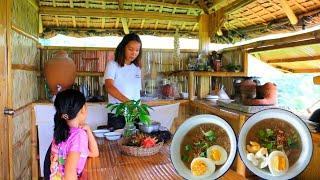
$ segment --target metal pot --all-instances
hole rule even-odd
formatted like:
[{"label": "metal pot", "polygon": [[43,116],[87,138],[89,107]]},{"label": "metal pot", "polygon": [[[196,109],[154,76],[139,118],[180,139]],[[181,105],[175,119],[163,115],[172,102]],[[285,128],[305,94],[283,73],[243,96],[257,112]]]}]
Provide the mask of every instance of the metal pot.
[{"label": "metal pot", "polygon": [[155,132],[159,131],[159,130],[161,123],[159,122],[153,122],[149,125],[143,124],[144,123],[139,123],[139,129],[144,132],[147,133]]}]

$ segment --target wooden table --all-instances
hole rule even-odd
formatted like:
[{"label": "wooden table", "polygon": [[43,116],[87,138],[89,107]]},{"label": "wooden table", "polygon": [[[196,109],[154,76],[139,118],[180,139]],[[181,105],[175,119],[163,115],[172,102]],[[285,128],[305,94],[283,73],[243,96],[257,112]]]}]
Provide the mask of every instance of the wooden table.
[{"label": "wooden table", "polygon": [[[95,180],[114,179],[126,179],[130,180],[137,179],[148,179],[152,180],[157,179],[161,180],[166,179],[183,179],[176,172],[170,159],[169,150],[169,146],[165,145],[156,155],[144,157],[139,157],[129,156],[122,154],[119,149],[118,145],[116,141],[108,141],[102,138],[97,138],[97,141],[100,153],[99,157],[95,158],[88,158],[85,168],[83,172],[84,178],[81,179]],[[240,180],[245,178],[230,170],[220,179],[227,180],[233,180],[235,179]]]}]

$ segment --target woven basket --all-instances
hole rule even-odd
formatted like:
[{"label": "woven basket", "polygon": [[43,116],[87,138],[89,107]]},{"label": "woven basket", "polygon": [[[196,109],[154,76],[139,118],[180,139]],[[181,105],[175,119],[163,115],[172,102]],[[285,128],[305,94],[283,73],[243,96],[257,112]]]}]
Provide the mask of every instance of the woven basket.
[{"label": "woven basket", "polygon": [[135,156],[148,156],[153,155],[159,152],[162,146],[163,146],[163,142],[161,142],[157,143],[154,147],[149,148],[137,147],[133,146],[129,146],[123,145],[126,141],[123,139],[121,139],[118,143],[119,146],[122,153],[123,152],[125,154]]}]

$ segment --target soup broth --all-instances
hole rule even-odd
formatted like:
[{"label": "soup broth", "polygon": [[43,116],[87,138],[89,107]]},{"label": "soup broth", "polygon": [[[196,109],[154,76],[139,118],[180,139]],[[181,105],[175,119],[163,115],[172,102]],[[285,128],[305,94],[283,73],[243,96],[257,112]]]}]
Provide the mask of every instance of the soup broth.
[{"label": "soup broth", "polygon": [[[230,141],[226,131],[224,129],[217,125],[209,123],[204,123],[206,124],[201,124],[191,129],[186,135],[183,139],[181,144],[180,149],[181,158],[184,163],[186,167],[190,168],[191,161],[195,158],[200,156],[202,157],[206,157],[206,149],[213,145],[218,145],[222,147],[226,150],[228,155],[229,155],[230,149]],[[215,167],[219,169],[219,166]],[[208,135],[213,135],[211,136]]]},{"label": "soup broth", "polygon": [[252,127],[248,133],[246,139],[246,144],[248,144],[252,141],[257,142],[263,147],[268,149],[269,154],[274,150],[279,150],[285,152],[287,156],[289,161],[289,165],[292,166],[298,159],[300,155],[302,149],[301,144],[301,140],[299,135],[295,128],[290,124],[280,119],[270,118],[259,122]]}]

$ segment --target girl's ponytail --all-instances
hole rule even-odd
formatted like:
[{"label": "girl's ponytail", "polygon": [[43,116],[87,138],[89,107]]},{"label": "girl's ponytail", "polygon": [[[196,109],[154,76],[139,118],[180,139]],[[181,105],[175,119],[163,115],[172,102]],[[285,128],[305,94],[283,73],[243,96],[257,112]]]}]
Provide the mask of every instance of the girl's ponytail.
[{"label": "girl's ponytail", "polygon": [[74,119],[85,103],[86,101],[84,95],[80,92],[76,90],[71,89],[67,89],[57,94],[54,104],[56,111],[56,112],[54,116],[54,139],[56,144],[60,144],[59,143],[67,140],[69,136],[69,133],[70,129],[68,125],[67,121]]},{"label": "girl's ponytail", "polygon": [[54,116],[54,125],[55,123],[54,130],[54,135],[55,143],[57,143],[57,144],[64,141],[68,138],[69,132],[70,130],[66,120],[63,118],[62,117],[61,113],[57,111],[55,115]]}]

